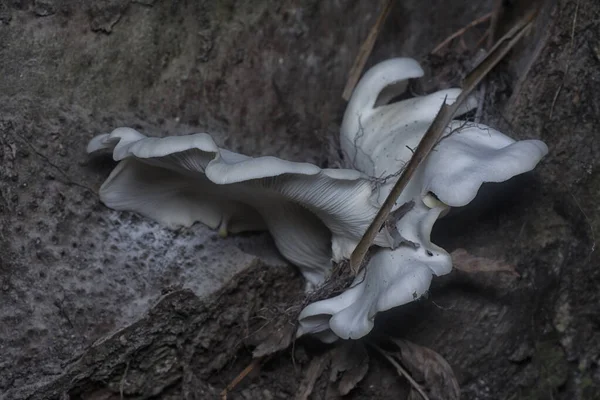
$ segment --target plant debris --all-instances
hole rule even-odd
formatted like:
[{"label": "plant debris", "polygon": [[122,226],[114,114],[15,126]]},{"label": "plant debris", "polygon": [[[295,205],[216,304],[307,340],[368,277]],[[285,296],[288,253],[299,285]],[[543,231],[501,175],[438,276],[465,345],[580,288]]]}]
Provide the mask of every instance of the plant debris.
[{"label": "plant debris", "polygon": [[330,375],[330,383],[338,383],[337,387],[337,391],[341,396],[345,396],[352,390],[364,379],[369,369],[369,355],[362,341],[344,341],[333,350]]},{"label": "plant debris", "polygon": [[393,0],[383,0],[385,1],[379,15],[368,36],[359,49],[359,53],[350,71],[348,79],[342,95],[343,99],[347,101],[349,100],[358,81],[374,46],[376,40],[382,28],[384,23],[392,8],[393,4]]},{"label": "plant debris", "polygon": [[483,257],[479,257],[471,254],[464,249],[456,249],[451,254],[454,268],[460,271],[468,273],[487,272],[505,272],[518,277],[521,275],[516,271],[515,266],[504,261],[491,259]]},{"label": "plant debris", "polygon": [[301,383],[295,398],[297,400],[307,400],[312,393],[317,381],[329,364],[331,357],[331,352],[328,351],[318,356],[316,356],[311,360],[304,378]]},{"label": "plant debris", "polygon": [[[426,347],[418,345],[406,340],[390,338],[390,341],[396,345],[399,351],[394,352],[387,352],[381,349],[377,349],[388,356],[388,360],[396,358],[406,369],[410,374],[410,378],[412,389],[408,399],[411,400],[416,400],[420,398],[431,400],[458,400],[460,397],[460,387],[452,369],[448,362],[438,353]],[[399,367],[393,363],[397,368]]]},{"label": "plant debris", "polygon": [[248,374],[261,365],[264,360],[262,359],[255,359],[234,378],[220,394],[222,400],[227,400],[227,394],[235,388]]},{"label": "plant debris", "polygon": [[473,21],[466,26],[455,32],[447,38],[432,50],[431,54],[435,54],[439,52],[439,51],[453,40],[458,37],[463,35],[467,31],[471,28],[475,26],[483,23],[489,20],[493,17],[493,12],[490,12],[479,18]]},{"label": "plant debris", "polygon": [[289,318],[287,313],[283,313],[281,317],[272,319],[261,329],[253,334],[253,338],[254,343],[258,343],[253,352],[253,358],[259,358],[264,357],[286,349],[288,348],[293,341],[297,327],[295,321]]},{"label": "plant debris", "polygon": [[[423,400],[430,400],[429,398],[421,386],[413,379],[409,373],[401,364],[396,361],[392,355],[379,347],[374,345],[371,346],[376,350],[393,365],[396,369],[397,373],[401,376],[405,377],[411,385],[411,391],[408,398],[417,400],[419,396]],[[416,391],[417,397],[413,396],[413,391]]]}]

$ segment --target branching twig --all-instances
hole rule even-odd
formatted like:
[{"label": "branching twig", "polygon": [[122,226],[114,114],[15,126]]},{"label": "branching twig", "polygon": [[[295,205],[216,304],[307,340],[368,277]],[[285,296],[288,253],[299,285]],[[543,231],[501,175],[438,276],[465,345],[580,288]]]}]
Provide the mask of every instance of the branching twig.
[{"label": "branching twig", "polygon": [[67,173],[61,168],[50,160],[46,155],[39,151],[24,137],[20,133],[15,132],[14,134],[24,142],[35,154],[41,158],[48,164],[66,178],[66,182],[61,182],[70,186],[75,186],[83,189],[90,192],[93,195],[97,197],[96,192],[92,189],[82,184],[78,183],[71,179]]},{"label": "branching twig", "polygon": [[404,189],[423,160],[428,156],[443,134],[447,126],[451,121],[461,104],[465,101],[472,91],[493,68],[509,51],[525,33],[537,14],[537,9],[524,17],[492,48],[484,60],[467,75],[463,82],[463,90],[455,102],[451,105],[443,104],[431,125],[421,140],[417,148],[379,211],[351,255],[350,262],[351,271],[355,274],[361,269],[363,261],[374,240],[387,218],[397,199]]},{"label": "branching twig", "polygon": [[54,303],[55,307],[59,310],[59,314],[66,320],[72,330],[73,329],[75,328],[70,318],[66,312],[63,305],[64,303],[64,295],[63,293],[63,298],[60,300],[55,300]]},{"label": "branching twig", "polygon": [[393,0],[384,0],[383,7],[376,22],[373,26],[367,38],[361,46],[357,57],[350,71],[348,80],[344,89],[342,97],[347,101],[349,100],[363,70],[367,60],[374,46],[376,40],[393,5]]}]

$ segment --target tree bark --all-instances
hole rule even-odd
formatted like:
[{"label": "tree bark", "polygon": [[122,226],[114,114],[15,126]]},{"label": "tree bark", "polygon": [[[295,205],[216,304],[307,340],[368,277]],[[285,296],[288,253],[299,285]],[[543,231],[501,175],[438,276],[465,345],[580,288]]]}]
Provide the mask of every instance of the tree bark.
[{"label": "tree bark", "polygon": [[[235,0],[211,1],[107,0],[82,2],[67,0],[6,0],[0,7],[0,399],[214,398],[250,361],[255,337],[288,301],[302,296],[302,277],[278,256],[267,234],[220,239],[202,225],[174,232],[133,214],[110,211],[99,202],[96,191],[114,164],[109,160],[89,160],[84,149],[93,136],[126,125],[156,136],[209,131],[223,147],[251,155],[269,155],[327,165],[345,105],[341,95],[357,51],[376,19],[380,5],[370,1],[257,1]],[[472,254],[513,264],[520,274],[455,272],[434,282],[429,298],[379,316],[376,325],[378,334],[392,334],[436,350],[452,365],[466,399],[592,399],[600,393],[600,268],[596,243],[600,226],[598,195],[600,191],[600,3],[591,0],[545,2],[532,31],[480,88],[483,122],[517,139],[538,138],[547,142],[551,152],[534,172],[501,187],[490,185],[480,194],[484,204],[436,223],[436,242],[449,251],[461,248]],[[477,60],[477,45],[488,26],[472,28],[437,55],[428,54],[447,36],[492,10],[494,1],[410,1],[395,2],[366,67],[389,57],[408,56],[421,60],[428,74],[411,89],[419,93],[456,85]],[[302,342],[263,363],[260,372],[252,372],[227,398],[289,398],[295,395],[314,352],[315,344]],[[409,392],[390,366],[378,357],[371,357],[371,367],[365,379],[348,398],[402,398]],[[504,2],[508,8],[495,31],[502,32],[524,2]],[[312,399],[326,398],[327,375],[314,385]]]}]

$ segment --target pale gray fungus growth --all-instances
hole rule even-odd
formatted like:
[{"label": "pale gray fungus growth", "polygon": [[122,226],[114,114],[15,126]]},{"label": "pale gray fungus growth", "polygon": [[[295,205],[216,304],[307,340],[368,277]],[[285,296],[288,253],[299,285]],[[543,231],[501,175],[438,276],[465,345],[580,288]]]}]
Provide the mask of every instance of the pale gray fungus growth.
[{"label": "pale gray fungus growth", "polygon": [[[205,133],[165,138],[150,138],[130,128],[120,128],[92,139],[88,147],[89,153],[107,149],[119,163],[100,189],[101,200],[110,208],[137,212],[171,227],[186,226],[201,222],[225,235],[244,231],[269,230],[281,255],[300,268],[307,282],[307,290],[312,290],[326,279],[334,263],[347,260],[397,179],[397,173],[412,156],[411,148],[416,147],[443,103],[455,101],[461,89],[451,89],[387,104],[406,89],[408,79],[421,77],[424,73],[416,61],[406,58],[396,58],[380,63],[367,72],[357,86],[348,105],[341,128],[340,143],[347,168],[323,169],[308,163],[292,162],[273,157],[250,157],[217,147],[211,136]],[[298,335],[313,334],[325,341],[362,337],[371,330],[377,313],[414,301],[427,293],[433,277],[449,273],[453,267],[450,254],[430,241],[432,227],[450,208],[464,206],[473,200],[483,182],[501,182],[533,169],[548,150],[543,142],[536,140],[516,141],[484,125],[453,121],[448,128],[448,133],[419,168],[397,202],[396,209],[412,201],[413,205],[397,222],[381,230],[374,243],[378,247],[352,285],[342,295],[310,304],[300,314]],[[463,114],[477,105],[470,100],[460,109]],[[407,241],[398,246],[398,236]]]}]

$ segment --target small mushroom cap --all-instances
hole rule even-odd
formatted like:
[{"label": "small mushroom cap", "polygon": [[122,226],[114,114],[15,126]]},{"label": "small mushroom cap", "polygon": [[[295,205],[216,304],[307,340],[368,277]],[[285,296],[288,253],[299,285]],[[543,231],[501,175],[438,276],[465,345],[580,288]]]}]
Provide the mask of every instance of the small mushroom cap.
[{"label": "small mushroom cap", "polygon": [[369,333],[373,327],[375,316],[380,312],[409,303],[419,298],[428,291],[433,276],[437,276],[449,273],[453,266],[448,252],[430,242],[431,230],[436,220],[446,208],[445,206],[429,208],[422,202],[413,207],[398,223],[397,230],[406,238],[417,244],[417,248],[407,245],[402,245],[396,249],[378,249],[373,254],[365,267],[346,291],[338,296],[310,304],[302,310],[299,316],[299,328],[298,335],[330,332],[343,339],[358,339]]}]

